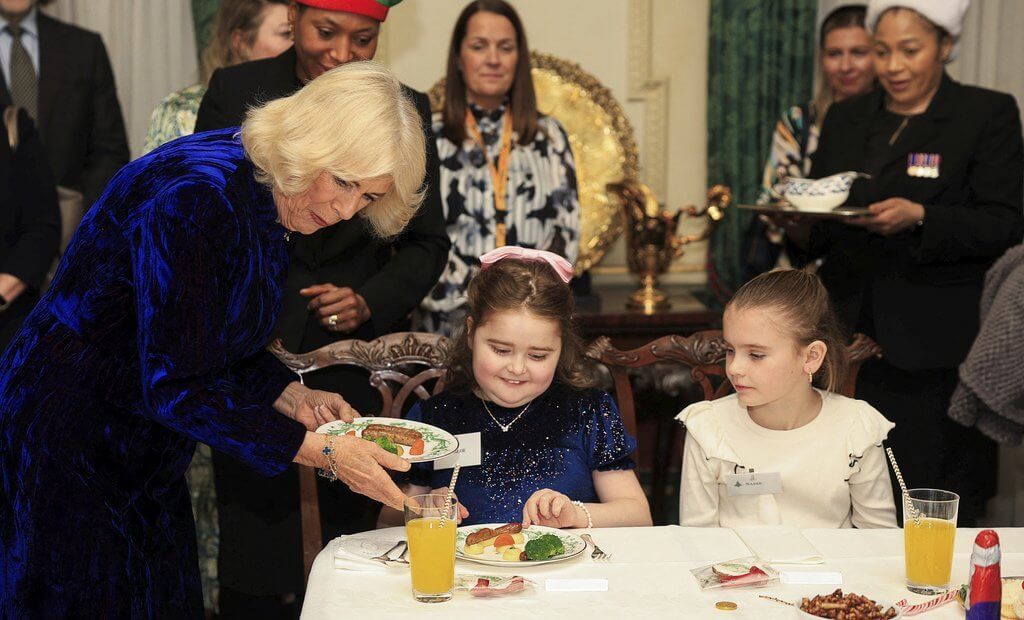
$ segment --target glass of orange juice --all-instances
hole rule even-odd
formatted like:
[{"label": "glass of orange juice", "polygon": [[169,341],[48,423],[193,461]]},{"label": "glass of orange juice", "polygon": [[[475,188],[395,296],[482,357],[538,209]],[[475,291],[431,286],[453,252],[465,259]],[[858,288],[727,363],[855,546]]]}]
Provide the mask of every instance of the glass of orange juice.
[{"label": "glass of orange juice", "polygon": [[934,489],[910,489],[907,493],[910,505],[904,504],[904,527],[906,574],[907,586],[910,591],[931,596],[948,590],[952,564],[959,496],[951,492]]},{"label": "glass of orange juice", "polygon": [[416,600],[422,602],[442,602],[450,600],[453,594],[456,538],[457,500],[453,494],[450,498],[445,494],[426,494],[411,496],[405,500],[404,509],[413,594]]}]

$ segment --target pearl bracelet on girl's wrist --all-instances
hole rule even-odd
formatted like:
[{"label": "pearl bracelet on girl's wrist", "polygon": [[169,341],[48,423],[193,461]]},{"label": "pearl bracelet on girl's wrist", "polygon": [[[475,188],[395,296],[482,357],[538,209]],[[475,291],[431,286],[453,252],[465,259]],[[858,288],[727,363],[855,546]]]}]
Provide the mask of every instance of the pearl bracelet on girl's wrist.
[{"label": "pearl bracelet on girl's wrist", "polygon": [[582,510],[585,514],[587,519],[587,529],[592,529],[593,523],[591,514],[589,510],[581,501],[577,500],[572,500],[571,503],[572,505],[577,507]]}]

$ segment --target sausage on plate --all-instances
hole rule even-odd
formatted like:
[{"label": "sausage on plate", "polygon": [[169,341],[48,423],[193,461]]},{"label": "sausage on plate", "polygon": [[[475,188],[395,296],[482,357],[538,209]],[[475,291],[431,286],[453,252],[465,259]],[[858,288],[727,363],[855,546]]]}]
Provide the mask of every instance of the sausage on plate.
[{"label": "sausage on plate", "polygon": [[372,440],[381,437],[388,437],[393,443],[409,446],[423,438],[421,433],[413,429],[403,428],[381,424],[370,424],[362,431],[361,438]]}]

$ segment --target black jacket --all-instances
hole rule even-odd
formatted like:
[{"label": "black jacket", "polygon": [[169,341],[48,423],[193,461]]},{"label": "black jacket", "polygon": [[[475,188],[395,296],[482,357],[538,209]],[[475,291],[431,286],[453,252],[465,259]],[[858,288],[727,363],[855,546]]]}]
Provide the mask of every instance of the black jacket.
[{"label": "black jacket", "polygon": [[39,137],[28,115],[22,109],[18,117],[18,146],[12,153],[5,128],[0,129],[0,272],[16,276],[29,287],[6,310],[0,313],[0,354],[22,320],[38,299],[38,291],[57,252],[60,240],[61,222],[56,191]]},{"label": "black jacket", "polygon": [[[56,20],[38,11],[39,47],[39,94],[37,127],[47,154],[50,168],[56,184],[83,192],[86,209],[98,198],[113,175],[129,161],[129,151],[124,123],[117,97],[112,69],[103,42],[98,34]],[[12,101],[5,83],[0,79],[0,98],[6,102]]]},{"label": "black jacket", "polygon": [[[373,239],[361,218],[341,222],[311,235],[295,237],[283,308],[276,332],[290,351],[305,352],[346,337],[369,339],[387,333],[407,317],[436,283],[446,263],[450,244],[444,225],[439,193],[437,187],[438,157],[430,129],[430,107],[426,95],[403,86],[405,93],[416,105],[422,119],[427,148],[426,177],[427,192],[422,206],[405,231],[389,244]],[[214,73],[200,107],[196,127],[197,132],[241,124],[247,108],[294,93],[302,86],[295,73],[296,57],[293,47],[276,57],[223,68]],[[351,288],[363,296],[371,312],[371,319],[348,337],[328,332],[306,308],[308,300],[297,293],[299,289],[323,282]]]},{"label": "black jacket", "polygon": [[[1024,145],[1018,107],[1011,95],[959,84],[946,76],[925,113],[912,117],[893,145],[882,152],[880,169],[871,180],[857,180],[846,204],[863,207],[896,196],[924,205],[926,216],[922,227],[886,237],[834,222],[818,225],[812,233],[811,252],[827,257],[820,272],[847,327],[864,330],[878,341],[888,362],[907,371],[956,367],[964,358],[978,330],[980,297],[985,272],[992,263],[1024,237]],[[884,111],[884,91],[879,91],[832,105],[825,119],[810,175],[816,178],[847,170],[865,171],[868,140]],[[939,154],[939,177],[924,178],[908,175],[908,155],[914,153]]]}]

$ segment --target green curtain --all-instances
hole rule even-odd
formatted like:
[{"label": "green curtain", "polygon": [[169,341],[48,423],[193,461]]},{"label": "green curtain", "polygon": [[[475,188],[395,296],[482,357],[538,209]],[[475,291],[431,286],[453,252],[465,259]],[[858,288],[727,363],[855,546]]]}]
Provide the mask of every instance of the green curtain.
[{"label": "green curtain", "polygon": [[[818,0],[711,0],[709,49],[708,126],[708,185],[723,183],[732,188],[734,204],[750,203],[755,199],[768,153],[772,133],[781,112],[789,107],[809,100],[813,84],[816,15]],[[742,282],[742,241],[752,217],[752,212],[731,208],[712,236],[708,261],[708,279],[711,290],[722,301],[726,300]]]},{"label": "green curtain", "polygon": [[203,52],[210,37],[213,19],[221,0],[191,0],[197,52],[201,61]]}]

